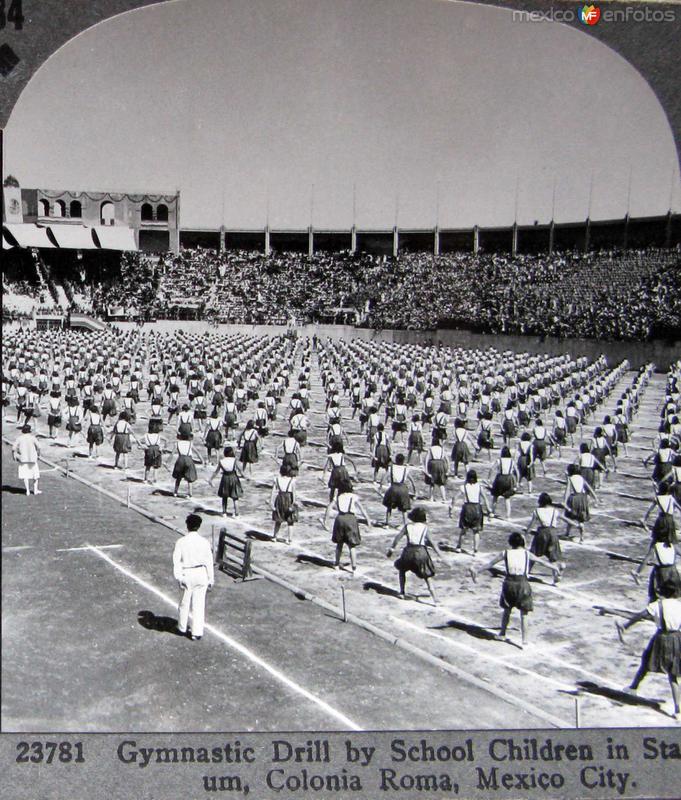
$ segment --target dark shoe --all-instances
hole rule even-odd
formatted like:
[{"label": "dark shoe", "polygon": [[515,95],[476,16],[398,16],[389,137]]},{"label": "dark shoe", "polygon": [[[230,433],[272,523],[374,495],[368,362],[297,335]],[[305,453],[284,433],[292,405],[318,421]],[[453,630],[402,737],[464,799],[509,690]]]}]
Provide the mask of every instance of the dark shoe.
[{"label": "dark shoe", "polygon": [[199,636],[191,635],[191,640],[193,641],[197,641],[201,639],[202,637],[203,636]]}]

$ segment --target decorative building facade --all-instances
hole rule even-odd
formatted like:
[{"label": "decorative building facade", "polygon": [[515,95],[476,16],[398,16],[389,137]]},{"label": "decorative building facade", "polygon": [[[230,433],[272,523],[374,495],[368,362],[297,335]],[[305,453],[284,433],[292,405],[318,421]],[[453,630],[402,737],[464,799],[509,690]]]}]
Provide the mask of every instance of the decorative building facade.
[{"label": "decorative building facade", "polygon": [[144,194],[42,189],[21,189],[23,219],[24,223],[34,222],[43,225],[71,224],[92,227],[121,226],[132,229],[139,249],[143,251],[179,251],[180,191],[173,194]]}]

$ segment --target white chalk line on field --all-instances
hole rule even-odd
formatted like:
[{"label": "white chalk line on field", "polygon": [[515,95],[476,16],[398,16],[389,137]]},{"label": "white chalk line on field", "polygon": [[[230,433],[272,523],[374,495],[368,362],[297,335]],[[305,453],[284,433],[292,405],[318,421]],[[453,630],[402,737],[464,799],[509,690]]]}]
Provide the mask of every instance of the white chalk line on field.
[{"label": "white chalk line on field", "polygon": [[[343,725],[352,730],[363,730],[360,725],[302,686],[271,665],[248,648],[223,632],[213,625],[205,624],[205,630],[215,636],[231,648],[268,673],[283,685],[316,705]],[[177,608],[177,602],[150,583],[144,580],[112,559],[99,548],[91,545],[86,545],[90,551],[145,589],[158,597],[173,608]]]}]

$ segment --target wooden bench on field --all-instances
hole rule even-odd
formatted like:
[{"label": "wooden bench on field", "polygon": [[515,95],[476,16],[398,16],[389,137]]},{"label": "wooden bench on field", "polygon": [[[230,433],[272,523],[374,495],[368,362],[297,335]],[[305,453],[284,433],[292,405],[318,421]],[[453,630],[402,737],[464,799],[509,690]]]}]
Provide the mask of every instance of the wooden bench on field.
[{"label": "wooden bench on field", "polygon": [[219,531],[217,550],[214,552],[215,562],[220,570],[233,577],[243,581],[254,578],[251,567],[252,551],[252,541],[247,535],[230,532],[223,526]]}]

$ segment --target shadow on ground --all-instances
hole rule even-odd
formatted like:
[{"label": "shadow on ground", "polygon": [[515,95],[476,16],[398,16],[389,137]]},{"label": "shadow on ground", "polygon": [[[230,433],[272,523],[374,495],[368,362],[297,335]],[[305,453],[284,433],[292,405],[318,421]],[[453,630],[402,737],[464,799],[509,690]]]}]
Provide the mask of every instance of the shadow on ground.
[{"label": "shadow on ground", "polygon": [[151,630],[163,633],[169,633],[181,637],[185,636],[181,632],[177,630],[177,619],[172,617],[157,615],[152,612],[147,610],[138,612],[138,623],[147,630]]}]

